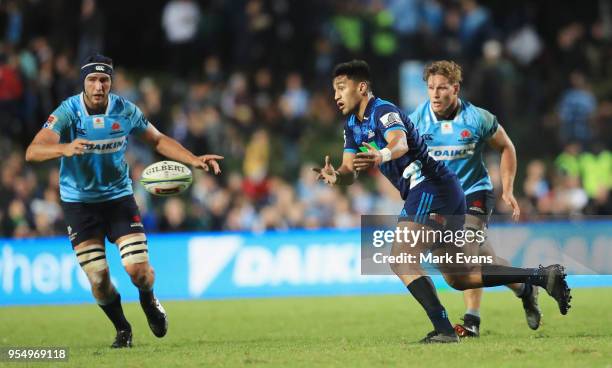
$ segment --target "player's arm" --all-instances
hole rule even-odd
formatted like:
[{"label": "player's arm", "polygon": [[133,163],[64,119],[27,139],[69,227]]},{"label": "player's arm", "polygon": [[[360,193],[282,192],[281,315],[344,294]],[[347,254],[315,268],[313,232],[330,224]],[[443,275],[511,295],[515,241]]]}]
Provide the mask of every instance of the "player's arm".
[{"label": "player's arm", "polygon": [[365,142],[362,144],[367,148],[368,152],[361,152],[357,153],[353,163],[356,171],[363,171],[375,166],[378,166],[385,162],[396,159],[406,154],[409,150],[405,131],[401,129],[393,130],[387,131],[384,137],[388,144],[386,147],[379,151],[376,148]]},{"label": "player's arm", "polygon": [[496,132],[487,141],[492,148],[500,152],[501,156],[500,167],[500,171],[502,183],[502,198],[506,204],[510,206],[513,210],[513,219],[518,220],[520,213],[520,208],[513,194],[513,189],[517,166],[517,162],[516,151],[514,145],[502,126],[498,125]]},{"label": "player's arm", "polygon": [[63,156],[70,157],[74,155],[81,155],[86,151],[87,147],[92,142],[80,138],[76,139],[70,143],[60,144],[60,135],[51,129],[43,128],[36,135],[26,150],[25,159],[29,162],[39,162],[57,158]]},{"label": "player's arm", "polygon": [[313,168],[313,171],[318,173],[317,179],[321,180],[330,185],[351,185],[357,177],[357,172],[354,171],[353,162],[355,155],[353,152],[348,151],[344,151],[343,156],[342,164],[337,170],[331,165],[329,156],[325,156],[325,164],[323,168]]},{"label": "player's arm", "polygon": [[174,139],[160,132],[153,124],[149,123],[146,128],[140,136],[140,138],[154,148],[160,154],[172,160],[178,161],[197,168],[201,168],[208,172],[212,168],[214,173],[217,174],[221,173],[220,167],[217,161],[223,159],[223,156],[212,154],[197,156],[191,152]]}]

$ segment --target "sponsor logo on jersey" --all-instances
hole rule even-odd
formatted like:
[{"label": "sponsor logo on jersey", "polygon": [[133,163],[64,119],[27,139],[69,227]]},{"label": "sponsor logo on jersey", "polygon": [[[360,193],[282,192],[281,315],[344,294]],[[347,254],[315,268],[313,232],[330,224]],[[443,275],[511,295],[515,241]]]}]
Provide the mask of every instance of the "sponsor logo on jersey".
[{"label": "sponsor logo on jersey", "polygon": [[422,134],[421,137],[426,141],[433,141],[433,135],[431,134]]},{"label": "sponsor logo on jersey", "polygon": [[453,129],[452,122],[442,122],[441,125],[441,133],[444,134],[451,134],[453,133]]},{"label": "sponsor logo on jersey", "polygon": [[471,133],[469,130],[465,129],[463,129],[460,134],[461,138],[464,139],[470,138],[472,134]]},{"label": "sponsor logo on jersey", "polygon": [[124,132],[121,128],[121,124],[118,122],[116,121],[112,123],[110,135],[115,135],[120,134]]},{"label": "sponsor logo on jersey", "polygon": [[370,139],[374,137],[375,136],[375,132],[371,130],[369,130],[368,133],[368,139]]},{"label": "sponsor logo on jersey", "polygon": [[390,112],[381,116],[380,120],[384,127],[388,127],[395,124],[399,124],[402,123],[400,116],[397,112]]},{"label": "sponsor logo on jersey", "polygon": [[49,115],[49,116],[43,127],[45,128],[52,129],[57,121],[57,117],[53,115]]},{"label": "sponsor logo on jersey", "polygon": [[81,128],[78,128],[77,126],[76,131],[77,135],[82,136],[86,136],[86,130]]},{"label": "sponsor logo on jersey", "polygon": [[470,144],[461,145],[441,146],[433,146],[429,147],[429,155],[437,160],[452,160],[464,158],[470,156],[474,155],[474,150],[476,146],[473,142]]},{"label": "sponsor logo on jersey", "polygon": [[87,145],[86,151],[89,153],[105,154],[114,153],[120,151],[124,146],[127,142],[126,137],[121,137],[117,138],[102,140],[98,140],[91,144]]},{"label": "sponsor logo on jersey", "polygon": [[104,118],[102,117],[97,117],[93,118],[93,128],[96,129],[103,129],[104,127]]}]

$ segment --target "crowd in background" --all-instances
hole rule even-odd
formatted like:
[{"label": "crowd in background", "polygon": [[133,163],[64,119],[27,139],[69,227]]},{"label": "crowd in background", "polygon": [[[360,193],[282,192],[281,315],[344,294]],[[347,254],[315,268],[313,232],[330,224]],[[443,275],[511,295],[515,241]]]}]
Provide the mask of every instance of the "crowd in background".
[{"label": "crowd in background", "polygon": [[[297,228],[358,227],[361,214],[398,214],[403,204],[397,192],[375,169],[348,188],[329,187],[316,182],[312,167],[320,166],[326,153],[339,165],[342,148],[342,119],[334,104],[329,78],[335,63],[355,58],[367,59],[373,70],[374,93],[397,102],[399,64],[405,60],[453,59],[464,67],[461,97],[495,113],[516,145],[520,165],[515,190],[522,211],[522,221],[557,216],[611,215],[612,209],[612,13],[607,2],[592,2],[579,13],[575,7],[548,2],[520,2],[510,5],[484,6],[473,0],[364,0],[299,2],[284,0],[205,1],[177,0],[152,2],[139,27],[122,26],[114,1],[83,0],[75,7],[68,1],[8,0],[0,3],[0,152],[0,235],[8,237],[46,236],[65,233],[59,201],[57,161],[31,165],[24,162],[24,149],[59,102],[81,90],[77,66],[85,55],[102,51],[116,60],[112,91],[136,103],[153,124],[194,152],[224,154],[220,178],[196,171],[192,189],[179,196],[164,199],[148,195],[137,182],[145,166],[159,159],[151,148],[131,138],[128,153],[135,193],[147,231],[236,230],[256,231]],[[500,198],[499,156],[489,153],[486,164]],[[509,209],[498,199],[495,213],[507,218]],[[141,52],[139,46],[153,43],[158,47]],[[544,22],[552,11],[564,15]],[[75,16],[55,19],[63,11]]]}]

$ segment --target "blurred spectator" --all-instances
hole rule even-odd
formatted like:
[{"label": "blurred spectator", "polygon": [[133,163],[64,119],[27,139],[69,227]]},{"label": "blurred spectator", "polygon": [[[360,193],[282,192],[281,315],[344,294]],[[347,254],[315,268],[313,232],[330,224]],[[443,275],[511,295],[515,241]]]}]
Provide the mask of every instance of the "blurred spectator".
[{"label": "blurred spectator", "polygon": [[23,90],[23,85],[18,70],[18,58],[13,54],[6,54],[0,47],[0,119],[2,132],[12,138],[20,138],[24,128],[20,123],[18,119],[19,115],[19,101],[22,96]]},{"label": "blurred spectator", "polygon": [[189,216],[185,207],[185,203],[177,197],[168,198],[163,207],[163,216],[159,224],[159,230],[165,232],[174,231],[172,232],[194,230],[193,219]]},{"label": "blurred spectator", "polygon": [[77,64],[80,64],[87,56],[104,52],[104,39],[105,23],[106,21],[104,12],[97,7],[96,0],[82,0],[81,7],[81,14],[79,24],[79,32],[80,36],[78,45]]},{"label": "blurred spectator", "polygon": [[483,59],[477,63],[474,70],[470,73],[471,77],[470,84],[470,100],[474,103],[487,109],[494,112],[500,121],[507,127],[511,122],[511,112],[515,110],[515,96],[517,75],[512,63],[503,56],[503,51],[502,44],[496,40],[487,40],[483,46]]},{"label": "blurred spectator", "polygon": [[268,174],[270,155],[270,145],[268,133],[264,130],[259,130],[253,134],[251,141],[247,144],[243,166],[244,176],[243,189],[246,196],[256,204],[262,204],[269,193],[269,187]]},{"label": "blurred spectator", "polygon": [[5,35],[5,40],[11,45],[17,45],[20,43],[23,31],[23,17],[18,1],[14,0],[10,0],[6,2],[6,11],[7,15]]},{"label": "blurred spectator", "polygon": [[478,57],[483,44],[491,35],[491,16],[489,11],[484,7],[479,5],[476,0],[461,0],[461,5],[463,13],[463,17],[460,28],[460,37],[465,51],[473,58]]},{"label": "blurred spectator", "polygon": [[192,0],[171,0],[164,6],[162,17],[162,26],[165,32],[169,47],[168,53],[169,57],[169,66],[174,74],[185,78],[189,73],[192,65],[192,61],[197,54],[193,51],[197,48],[195,44],[200,20],[200,9],[197,3]]},{"label": "blurred spectator", "polygon": [[60,53],[55,59],[55,66],[54,89],[55,98],[62,101],[80,91],[77,69],[74,64],[70,63],[70,58],[67,53]]},{"label": "blurred spectator", "polygon": [[547,196],[550,190],[549,185],[546,179],[546,169],[544,163],[540,160],[532,160],[527,167],[527,175],[523,185],[523,190],[528,199],[530,199],[534,205],[537,204],[540,199]]},{"label": "blurred spectator", "polygon": [[563,144],[574,141],[587,145],[589,144],[592,138],[591,123],[597,106],[597,102],[591,91],[584,74],[578,71],[575,71],[570,74],[570,88],[564,92],[559,103],[559,107],[558,112],[561,123],[560,132],[560,139]]}]

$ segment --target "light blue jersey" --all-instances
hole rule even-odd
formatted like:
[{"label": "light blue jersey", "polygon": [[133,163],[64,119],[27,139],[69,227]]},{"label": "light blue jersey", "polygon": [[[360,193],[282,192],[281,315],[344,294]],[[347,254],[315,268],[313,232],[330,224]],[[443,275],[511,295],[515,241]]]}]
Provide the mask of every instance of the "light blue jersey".
[{"label": "light blue jersey", "polygon": [[148,127],[148,122],[138,107],[125,99],[114,94],[109,94],[109,102],[105,113],[98,115],[89,115],[85,106],[82,94],[78,94],[67,99],[51,114],[43,128],[52,130],[60,135],[60,143],[69,143],[78,138],[86,139],[92,142],[87,148],[84,154],[70,157],[61,157],[60,172],[60,195],[63,202],[101,202],[132,194],[132,182],[129,176],[129,168],[124,156],[127,147],[128,135],[141,133]]},{"label": "light blue jersey", "polygon": [[494,189],[482,158],[482,151],[486,141],[494,135],[498,128],[498,122],[496,117],[486,110],[475,106],[468,102],[459,100],[459,109],[454,119],[446,121],[438,121],[430,106],[429,101],[419,105],[409,117],[427,144],[430,156],[439,161],[443,161],[449,168],[455,172],[459,179],[466,195],[477,191]]}]

